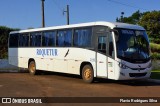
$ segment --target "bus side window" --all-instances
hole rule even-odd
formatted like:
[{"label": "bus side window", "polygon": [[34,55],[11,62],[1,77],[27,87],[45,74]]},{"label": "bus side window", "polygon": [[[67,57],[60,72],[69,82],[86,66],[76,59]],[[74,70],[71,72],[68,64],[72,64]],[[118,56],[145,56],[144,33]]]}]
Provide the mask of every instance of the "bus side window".
[{"label": "bus side window", "polygon": [[92,28],[83,28],[81,29],[76,29],[74,32],[74,46],[79,47],[91,47],[91,42],[92,32]]},{"label": "bus side window", "polygon": [[66,47],[70,47],[72,44],[72,30],[66,30],[65,36],[63,37],[65,37],[64,44]]},{"label": "bus side window", "polygon": [[23,34],[19,34],[19,41],[18,39],[19,43],[19,47],[23,46]]},{"label": "bus side window", "polygon": [[30,40],[30,46],[33,47],[37,47],[41,46],[41,33],[39,32],[35,33],[31,33]]},{"label": "bus side window", "polygon": [[98,51],[102,53],[106,54],[106,38],[108,37],[104,36],[99,36],[98,39]]},{"label": "bus side window", "polygon": [[22,47],[28,47],[29,41],[29,35],[27,34],[20,34],[19,37],[19,46]]},{"label": "bus side window", "polygon": [[42,36],[42,46],[47,46],[45,47],[50,46],[55,46],[55,38],[56,34],[55,31],[50,31],[48,32],[44,32]]},{"label": "bus side window", "polygon": [[61,30],[63,31],[58,31],[57,38],[57,46],[62,47],[71,47],[72,41],[72,30]]}]

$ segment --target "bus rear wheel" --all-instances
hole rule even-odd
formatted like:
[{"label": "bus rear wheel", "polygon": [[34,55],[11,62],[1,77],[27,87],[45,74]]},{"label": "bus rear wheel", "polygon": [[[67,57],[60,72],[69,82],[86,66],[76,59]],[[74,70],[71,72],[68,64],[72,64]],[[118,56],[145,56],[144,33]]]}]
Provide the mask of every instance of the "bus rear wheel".
[{"label": "bus rear wheel", "polygon": [[94,80],[94,75],[93,70],[91,66],[92,65],[85,65],[82,70],[82,78],[84,81],[84,82],[88,83],[92,83]]},{"label": "bus rear wheel", "polygon": [[38,73],[37,69],[36,71],[36,66],[35,61],[31,61],[29,64],[28,69],[30,74],[33,75],[37,75]]}]

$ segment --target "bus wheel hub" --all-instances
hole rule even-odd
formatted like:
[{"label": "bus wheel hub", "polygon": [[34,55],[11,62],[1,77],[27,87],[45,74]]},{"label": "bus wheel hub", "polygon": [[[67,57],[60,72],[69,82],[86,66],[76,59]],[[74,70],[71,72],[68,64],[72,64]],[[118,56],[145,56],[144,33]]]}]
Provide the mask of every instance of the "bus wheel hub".
[{"label": "bus wheel hub", "polygon": [[33,73],[35,70],[35,65],[33,64],[30,65],[30,69]]},{"label": "bus wheel hub", "polygon": [[85,78],[88,80],[91,78],[91,70],[90,69],[86,69],[84,73]]}]

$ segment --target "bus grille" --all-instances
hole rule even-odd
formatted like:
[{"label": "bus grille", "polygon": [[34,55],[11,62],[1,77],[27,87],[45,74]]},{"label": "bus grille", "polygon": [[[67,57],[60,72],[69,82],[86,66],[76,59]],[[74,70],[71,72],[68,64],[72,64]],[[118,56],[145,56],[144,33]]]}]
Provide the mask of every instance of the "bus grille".
[{"label": "bus grille", "polygon": [[147,68],[145,68],[130,68],[133,70],[143,70]]},{"label": "bus grille", "polygon": [[148,73],[129,73],[129,76],[132,77],[142,77],[146,75]]}]

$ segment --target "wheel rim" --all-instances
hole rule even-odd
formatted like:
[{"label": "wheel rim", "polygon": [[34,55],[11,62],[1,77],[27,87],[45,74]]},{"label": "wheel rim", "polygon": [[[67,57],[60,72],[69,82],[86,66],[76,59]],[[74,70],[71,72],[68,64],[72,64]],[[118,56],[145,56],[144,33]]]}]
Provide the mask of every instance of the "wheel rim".
[{"label": "wheel rim", "polygon": [[88,67],[84,72],[84,78],[87,80],[91,79],[91,74],[92,74],[90,69]]},{"label": "wheel rim", "polygon": [[32,73],[35,72],[35,65],[36,64],[32,63],[30,64],[30,68],[29,68]]}]

